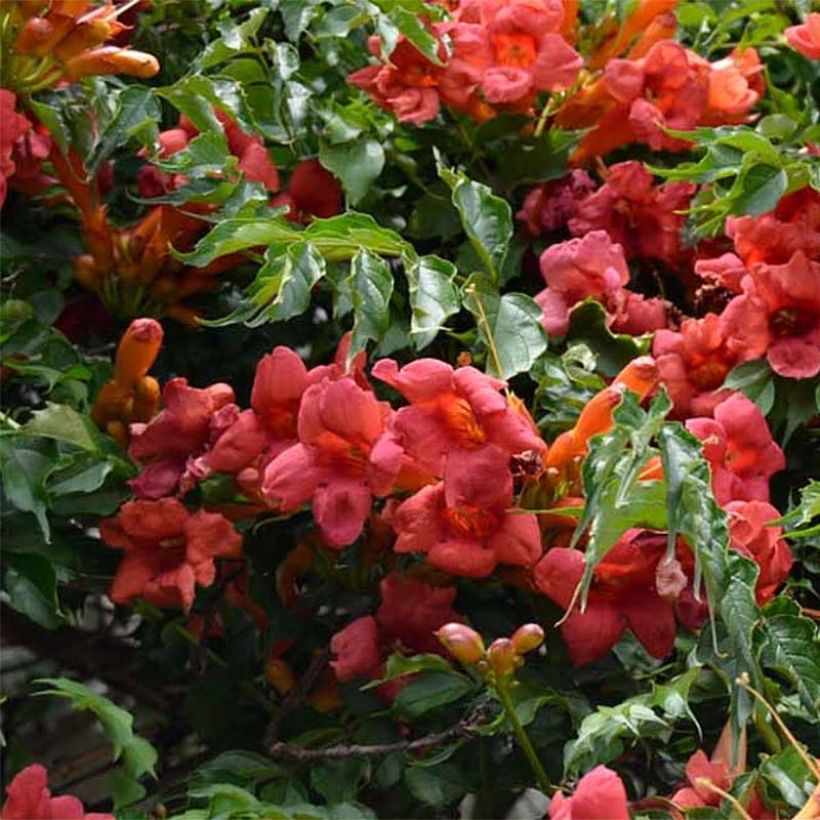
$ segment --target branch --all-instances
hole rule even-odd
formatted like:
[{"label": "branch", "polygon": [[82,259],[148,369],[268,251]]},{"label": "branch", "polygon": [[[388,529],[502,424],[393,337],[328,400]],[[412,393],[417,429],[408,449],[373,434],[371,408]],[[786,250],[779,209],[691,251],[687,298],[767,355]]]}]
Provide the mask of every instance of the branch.
[{"label": "branch", "polygon": [[301,705],[314,685],[318,677],[329,661],[331,654],[329,647],[314,658],[306,670],[292,690],[286,694],[275,711],[266,731],[265,744],[271,749],[284,744],[278,743],[279,731],[282,723],[289,713]]},{"label": "branch", "polygon": [[276,742],[269,746],[268,753],[273,758],[299,763],[303,763],[327,759],[342,759],[352,757],[381,757],[396,752],[420,752],[461,739],[467,739],[475,735],[487,716],[492,703],[488,702],[483,704],[470,715],[448,730],[423,736],[414,740],[369,745],[351,744],[340,744],[319,749],[310,749],[291,746],[284,742]]},{"label": "branch", "polygon": [[26,647],[40,658],[56,661],[63,668],[72,670],[80,675],[101,680],[113,688],[133,695],[138,701],[162,714],[167,714],[170,707],[169,701],[155,687],[140,683],[136,678],[134,672],[139,663],[135,648],[109,637],[83,631],[70,626],[61,627],[52,631],[44,629],[3,603],[0,607],[3,645],[14,645]]}]

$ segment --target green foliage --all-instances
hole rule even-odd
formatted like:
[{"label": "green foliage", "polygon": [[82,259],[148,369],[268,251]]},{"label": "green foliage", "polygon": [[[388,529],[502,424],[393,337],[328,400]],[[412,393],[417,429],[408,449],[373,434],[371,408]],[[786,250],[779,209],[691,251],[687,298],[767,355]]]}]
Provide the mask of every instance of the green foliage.
[{"label": "green foliage", "polygon": [[806,142],[817,138],[817,125],[803,127],[785,115],[777,115],[773,119],[765,118],[754,128],[747,126],[725,126],[714,128],[700,128],[690,132],[669,131],[670,135],[693,141],[704,155],[697,161],[679,163],[670,168],[652,167],[652,172],[671,180],[685,180],[704,184],[692,207],[694,237],[712,236],[721,230],[728,216],[756,216],[773,209],[783,195],[809,185],[820,191],[820,163],[816,157],[807,156],[802,147]]},{"label": "green foliage", "polygon": [[36,682],[52,687],[38,692],[39,695],[52,695],[67,698],[75,710],[92,712],[99,720],[113,747],[113,759],[122,761],[122,767],[113,774],[112,791],[115,808],[121,808],[142,798],[147,791],[138,781],[145,775],[154,775],[158,756],[155,748],[144,738],[134,733],[132,715],[103,696],[81,684],[65,678],[45,678]]}]

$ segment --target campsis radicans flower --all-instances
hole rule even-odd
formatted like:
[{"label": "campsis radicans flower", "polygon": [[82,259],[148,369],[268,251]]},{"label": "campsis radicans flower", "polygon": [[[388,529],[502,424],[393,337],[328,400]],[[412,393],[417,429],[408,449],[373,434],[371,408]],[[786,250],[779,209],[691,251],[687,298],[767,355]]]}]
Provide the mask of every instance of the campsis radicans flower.
[{"label": "campsis radicans flower", "polygon": [[398,535],[394,548],[397,553],[416,552],[424,553],[428,562],[438,568],[457,576],[480,578],[489,575],[499,563],[529,567],[540,557],[542,550],[537,518],[534,514],[509,512],[513,502],[513,483],[506,452],[491,445],[460,459],[458,467],[449,472],[444,482],[426,486],[399,506],[390,520]]},{"label": "campsis radicans flower", "polygon": [[774,506],[764,501],[752,500],[750,501],[731,501],[724,507],[729,516],[730,546],[755,562],[760,569],[756,585],[756,596],[758,605],[762,606],[772,599],[777,589],[788,577],[793,561],[790,549],[783,537],[783,527],[772,525],[781,515]]},{"label": "campsis radicans flower", "polygon": [[599,765],[584,775],[579,781],[572,795],[566,796],[558,792],[552,797],[549,808],[549,816],[550,820],[609,820],[630,820],[626,791],[623,783],[617,774],[603,765]]},{"label": "campsis radicans flower", "polygon": [[115,603],[128,603],[139,596],[161,607],[178,607],[187,613],[193,605],[196,586],[210,586],[216,578],[215,557],[240,558],[242,539],[228,520],[220,514],[198,510],[193,514],[176,498],[163,498],[158,500],[137,500],[126,502],[115,516],[102,520],[100,527],[101,538],[109,547],[123,550],[125,554],[118,568],[109,595]]},{"label": "campsis radicans flower", "polygon": [[764,90],[759,57],[754,49],[735,50],[726,58],[710,63],[670,38],[675,32],[674,19],[660,14],[656,24],[647,26],[626,57],[620,59],[614,55],[605,64],[602,76],[567,101],[555,119],[564,128],[594,127],[585,135],[572,158],[573,163],[580,164],[631,142],[644,142],[654,150],[682,151],[690,147],[691,142],[667,134],[664,128],[686,131],[701,125],[715,125],[746,122]]},{"label": "campsis radicans flower", "polygon": [[334,635],[331,641],[331,650],[336,658],[331,663],[338,679],[343,683],[358,677],[376,678],[381,675],[385,659],[395,650],[410,654],[429,653],[442,654],[443,650],[436,636],[436,630],[446,624],[460,623],[462,617],[452,608],[457,592],[454,587],[434,587],[409,576],[392,573],[380,582],[381,603],[375,614],[358,618]]},{"label": "campsis radicans flower", "polygon": [[298,442],[277,456],[265,469],[262,489],[263,495],[282,512],[294,511],[308,501],[312,501],[314,518],[328,544],[337,549],[351,544],[360,534],[371,508],[373,495],[389,493],[393,482],[385,482],[371,463],[371,450],[384,431],[392,410],[386,402],[379,402],[372,392],[359,386],[351,376],[334,381],[326,379],[307,388],[302,397],[297,423]]},{"label": "campsis radicans flower", "polygon": [[592,231],[606,231],[612,241],[620,245],[627,260],[658,260],[674,271],[686,269],[692,256],[691,251],[683,246],[681,234],[685,221],[684,211],[688,208],[696,186],[687,182],[672,182],[655,185],[654,178],[641,162],[632,160],[611,165],[604,173],[604,182],[598,189],[584,196],[577,202],[574,215],[568,221],[569,231],[576,236],[583,236]]},{"label": "campsis radicans flower", "polygon": [[550,336],[564,336],[569,329],[571,309],[588,297],[601,301],[607,312],[609,323],[614,330],[638,334],[663,327],[666,323],[666,306],[662,299],[647,299],[626,289],[629,279],[629,273],[621,245],[612,242],[606,231],[596,230],[578,238],[550,246],[540,256],[540,269],[548,287],[534,298],[544,312],[543,323]]},{"label": "campsis radicans flower", "polygon": [[590,399],[582,410],[574,427],[558,436],[549,449],[544,460],[549,479],[554,483],[559,476],[567,477],[573,465],[578,464],[588,452],[588,442],[592,437],[609,432],[614,426],[613,411],[622,399],[625,389],[634,392],[642,400],[652,393],[658,384],[659,374],[656,362],[650,356],[643,356],[632,360],[619,372],[610,384]]},{"label": "campsis radicans flower", "polygon": [[693,416],[706,417],[711,416],[716,406],[730,396],[732,391],[723,386],[726,377],[738,360],[738,354],[730,349],[720,317],[712,312],[699,319],[685,319],[681,324],[679,332],[660,328],[653,337],[653,355],[657,364],[660,379],[674,405],[673,412],[676,418],[687,418]]},{"label": "campsis radicans flower", "polygon": [[[618,641],[626,629],[630,630],[651,656],[661,659],[673,650],[676,631],[674,601],[688,581],[679,577],[671,585],[668,569],[662,563],[667,547],[667,534],[633,529],[623,534],[595,568],[585,610],[574,608],[567,615],[560,627],[573,664],[583,665],[603,657]],[[534,569],[534,580],[537,589],[564,609],[574,603],[574,592],[584,573],[585,561],[583,551],[555,546],[547,552]]]},{"label": "campsis radicans flower", "polygon": [[509,456],[528,450],[543,452],[546,446],[525,410],[514,405],[498,391],[505,387],[504,382],[486,375],[471,366],[453,368],[445,362],[427,358],[414,361],[400,369],[393,359],[382,359],[372,367],[372,375],[399,391],[411,404],[396,411],[391,421],[388,433],[374,451],[374,461],[388,474],[397,472],[399,456],[406,454],[423,470],[434,476],[448,476],[463,460],[480,456],[481,451],[489,448]]},{"label": "campsis radicans flower", "polygon": [[712,418],[691,418],[685,422],[686,428],[704,443],[703,453],[712,470],[712,486],[717,502],[724,507],[731,501],[769,501],[769,481],[772,475],[785,467],[785,458],[782,450],[774,441],[765,418],[756,404],[740,393],[734,393],[715,407]]},{"label": "campsis radicans flower", "polygon": [[131,440],[128,451],[133,459],[144,466],[139,476],[129,482],[136,495],[143,498],[159,498],[179,491],[183,493],[191,489],[197,476],[195,472],[196,461],[219,436],[222,431],[236,420],[240,410],[234,403],[233,389],[227,384],[219,383],[203,388],[190,387],[185,378],[174,378],[165,384],[162,391],[163,410],[146,424],[135,423],[130,426]]},{"label": "campsis radicans flower", "polygon": [[48,772],[41,764],[33,764],[20,771],[6,788],[6,799],[0,811],[3,820],[114,820],[114,816],[107,813],[86,813],[82,803],[78,798],[68,795],[53,797],[48,787]]},{"label": "campsis radicans flower", "polygon": [[26,116],[16,111],[17,98],[15,94],[4,88],[0,88],[0,207],[5,201],[9,186],[31,194],[40,193],[52,182],[51,178],[44,175],[41,170],[41,162],[48,157],[51,147],[51,138],[34,127]]},{"label": "campsis radicans flower", "polygon": [[[231,154],[238,159],[238,169],[247,180],[261,184],[272,193],[279,190],[280,184],[278,169],[268,153],[263,141],[258,135],[244,131],[232,117],[218,108],[214,108],[214,114],[221,125]],[[191,140],[201,132],[184,114],[180,119],[177,127],[160,133],[158,138],[159,158],[166,159],[173,156],[186,148]],[[174,189],[184,182],[184,177],[177,175],[157,174],[152,166],[144,166],[145,170],[137,177],[141,195],[155,195]]]},{"label": "campsis radicans flower", "polygon": [[[378,105],[394,112],[400,121],[421,125],[437,116],[442,104],[482,121],[491,118],[501,111],[527,111],[531,108],[538,93],[564,91],[573,84],[582,66],[582,59],[566,38],[574,22],[574,15],[565,15],[565,5],[557,0],[510,0],[500,3],[495,0],[470,0],[457,5],[449,21],[427,25],[429,32],[439,43],[438,64],[431,61],[402,36],[389,56],[382,54],[380,39],[373,37],[369,42],[370,52],[381,61],[351,74],[347,81],[369,92]],[[448,55],[443,43],[444,37],[451,45],[452,53]]]},{"label": "campsis radicans flower", "polygon": [[803,24],[787,28],[784,33],[788,44],[809,60],[820,61],[820,12],[809,12]]},{"label": "campsis radicans flower", "polygon": [[782,265],[759,263],[753,264],[741,281],[742,294],[734,298],[724,310],[721,319],[728,346],[742,360],[751,360],[765,355],[773,370],[780,375],[791,378],[811,378],[820,373],[820,261],[811,260],[802,250],[798,250]]}]

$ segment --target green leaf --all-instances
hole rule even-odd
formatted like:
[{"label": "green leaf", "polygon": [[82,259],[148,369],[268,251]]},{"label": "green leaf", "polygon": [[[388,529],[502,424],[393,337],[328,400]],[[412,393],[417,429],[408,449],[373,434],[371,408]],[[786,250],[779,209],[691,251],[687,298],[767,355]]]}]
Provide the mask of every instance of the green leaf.
[{"label": "green leaf", "polygon": [[262,247],[276,243],[301,241],[302,235],[275,212],[267,219],[237,217],[220,222],[215,228],[199,240],[191,252],[179,254],[179,258],[192,266],[201,267],[209,264],[218,258],[251,248]]},{"label": "green leaf", "polygon": [[394,652],[388,657],[384,674],[379,679],[370,682],[361,688],[365,690],[377,687],[383,683],[407,675],[416,674],[423,671],[435,671],[448,672],[452,671],[452,667],[443,657],[433,654],[423,654],[411,656],[406,656],[399,652]]},{"label": "green leaf", "polygon": [[542,311],[530,296],[519,293],[509,293],[499,296],[492,285],[481,277],[473,277],[464,290],[463,303],[476,319],[479,332],[489,351],[487,369],[490,374],[506,379],[522,372],[528,372],[547,347],[547,337],[541,323]]},{"label": "green leaf", "polygon": [[789,602],[795,614],[781,614],[767,617],[766,609],[759,628],[765,639],[761,664],[769,668],[774,669],[789,680],[795,687],[802,701],[810,713],[817,715],[820,710],[820,639],[816,625],[810,620],[799,615],[799,607]]},{"label": "green leaf", "polygon": [[433,806],[444,806],[452,803],[464,795],[470,789],[463,781],[463,774],[460,768],[451,763],[444,763],[434,768],[418,767],[409,767],[405,772],[404,780],[412,795],[423,804]]},{"label": "green leaf", "polygon": [[46,629],[54,629],[64,622],[65,618],[61,611],[57,595],[57,577],[54,567],[49,559],[41,555],[12,553],[4,555],[4,588],[9,597],[9,602],[12,607]]},{"label": "green leaf", "polygon": [[773,209],[788,188],[788,178],[786,172],[780,168],[769,165],[755,164],[740,174],[729,195],[734,195],[733,213],[755,216],[765,213]]},{"label": "green leaf", "polygon": [[47,514],[48,495],[45,486],[45,478],[52,465],[52,460],[33,446],[27,446],[16,436],[0,440],[0,470],[3,482],[3,492],[11,505],[21,511],[33,513],[36,517],[46,541],[50,541],[50,529]]},{"label": "green leaf", "polygon": [[99,442],[96,431],[91,425],[87,418],[69,406],[49,402],[44,410],[35,411],[31,420],[24,425],[20,431],[24,435],[45,437],[61,441],[91,452],[96,452],[99,448]]},{"label": "green leaf", "polygon": [[370,766],[370,760],[366,758],[351,758],[325,761],[312,766],[310,772],[310,784],[329,804],[353,801],[356,797],[361,783],[369,778]]},{"label": "green leaf", "polygon": [[160,106],[153,90],[144,86],[130,85],[117,94],[115,114],[106,124],[101,134],[93,156],[88,163],[90,173],[95,174],[102,163],[115,149],[133,139],[139,139],[142,143],[151,145],[156,142],[158,133],[158,123],[161,117]]},{"label": "green leaf", "polygon": [[760,774],[767,791],[773,786],[788,806],[794,809],[800,809],[807,803],[812,792],[812,776],[798,750],[788,745],[783,751],[767,758],[760,767]]},{"label": "green leaf", "polygon": [[461,674],[450,671],[427,671],[419,674],[400,691],[393,704],[394,710],[404,718],[413,719],[436,707],[450,703],[462,697],[472,690],[474,685],[470,679]]},{"label": "green leaf", "polygon": [[[439,41],[424,24],[418,13],[410,11],[399,6],[391,10],[388,15],[390,21],[408,41],[412,43],[415,48],[436,65],[443,65],[439,56]],[[389,52],[385,56],[389,57]],[[422,13],[427,14],[426,10]]]},{"label": "green leaf", "polygon": [[288,246],[283,255],[281,246],[271,246],[265,254],[265,263],[257,274],[257,279],[251,289],[251,299],[254,304],[263,306],[256,320],[246,323],[253,327],[263,321],[282,321],[303,314],[310,305],[311,291],[315,284],[324,277],[326,270],[324,259],[310,242],[300,242]]},{"label": "green leaf", "polygon": [[380,143],[373,139],[358,138],[350,142],[336,145],[322,144],[320,148],[319,159],[322,165],[330,171],[340,180],[351,205],[355,205],[366,195],[372,184],[381,173],[384,166],[385,158],[384,151]]},{"label": "green leaf", "polygon": [[443,166],[439,160],[438,172],[441,179],[450,187],[452,201],[459,213],[464,231],[487,272],[496,283],[498,281],[513,231],[512,214],[510,206],[505,200],[494,195],[488,186],[471,180],[461,172],[456,172]]},{"label": "green leaf", "polygon": [[252,9],[246,20],[238,24],[228,18],[217,22],[217,28],[221,36],[207,45],[200,55],[196,63],[195,71],[201,71],[224,62],[231,57],[249,50],[254,47],[253,39],[264,21],[268,13],[268,9],[263,6]]},{"label": "green leaf", "polygon": [[[146,774],[153,775],[158,756],[155,748],[145,739],[134,733],[132,715],[103,696],[95,692],[84,685],[66,678],[43,678],[36,682],[53,687],[39,691],[37,695],[53,695],[67,698],[75,710],[92,712],[99,720],[113,747],[114,760],[122,760],[122,768],[115,779],[115,793],[121,800],[140,799],[145,791],[134,781]],[[127,803],[116,803],[114,807],[119,808]]]},{"label": "green leaf", "polygon": [[597,301],[589,299],[574,308],[570,314],[570,325],[566,340],[571,343],[582,343],[592,351],[596,357],[598,371],[609,378],[614,377],[629,361],[648,352],[651,337],[642,338],[623,334],[613,334],[607,326],[607,317],[603,306]]},{"label": "green leaf", "polygon": [[354,319],[349,356],[351,360],[357,353],[365,348],[368,339],[379,341],[385,336],[390,327],[390,317],[389,304],[393,289],[393,279],[389,266],[379,257],[361,248],[352,259],[350,275],[347,280],[353,305]]},{"label": "green leaf", "polygon": [[457,269],[452,263],[434,255],[428,255],[420,258],[418,266],[407,270],[409,285],[411,312],[411,332],[417,350],[421,350],[434,340],[446,319],[459,311],[460,305],[459,295],[453,281],[457,274]]},{"label": "green leaf", "polygon": [[733,368],[727,376],[723,386],[729,389],[738,390],[756,403],[763,414],[768,415],[774,405],[775,397],[775,391],[774,374],[765,358],[742,363]]}]

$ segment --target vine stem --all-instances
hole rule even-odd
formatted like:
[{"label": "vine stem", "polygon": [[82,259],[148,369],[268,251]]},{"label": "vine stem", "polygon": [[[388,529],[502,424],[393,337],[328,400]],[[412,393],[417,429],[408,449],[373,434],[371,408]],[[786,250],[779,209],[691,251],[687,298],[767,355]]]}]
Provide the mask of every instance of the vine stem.
[{"label": "vine stem", "polygon": [[550,781],[546,774],[535,750],[516,712],[509,693],[506,681],[496,680],[495,688],[502,706],[512,726],[517,739],[534,773],[540,790],[549,796],[555,793],[557,789]]}]

